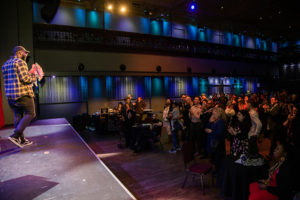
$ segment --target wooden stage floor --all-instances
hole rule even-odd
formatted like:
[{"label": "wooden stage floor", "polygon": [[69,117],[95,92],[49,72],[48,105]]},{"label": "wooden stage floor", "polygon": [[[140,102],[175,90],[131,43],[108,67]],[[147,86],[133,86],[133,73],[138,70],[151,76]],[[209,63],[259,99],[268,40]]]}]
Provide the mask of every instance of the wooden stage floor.
[{"label": "wooden stage floor", "polygon": [[110,171],[94,153],[79,135],[65,119],[53,119],[49,120],[40,120],[35,122],[25,130],[25,136],[35,143],[31,146],[25,147],[21,149],[16,146],[6,138],[12,134],[13,128],[7,128],[0,130],[0,143],[1,147],[0,158],[0,199],[7,200],[20,199],[25,200],[29,199],[60,200],[90,200],[94,199],[109,200],[127,200],[135,198],[124,186]]}]

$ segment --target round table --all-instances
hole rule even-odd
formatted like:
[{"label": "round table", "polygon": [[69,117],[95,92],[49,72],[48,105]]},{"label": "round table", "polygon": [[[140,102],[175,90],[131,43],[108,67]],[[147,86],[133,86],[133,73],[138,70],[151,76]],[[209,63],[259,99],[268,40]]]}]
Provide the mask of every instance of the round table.
[{"label": "round table", "polygon": [[221,194],[225,197],[231,197],[232,200],[248,200],[249,192],[249,184],[253,182],[255,182],[261,179],[265,178],[267,171],[267,167],[266,165],[258,166],[245,166],[241,164],[233,162],[235,161],[230,158],[231,157],[226,157],[223,161],[218,182],[221,190]]}]

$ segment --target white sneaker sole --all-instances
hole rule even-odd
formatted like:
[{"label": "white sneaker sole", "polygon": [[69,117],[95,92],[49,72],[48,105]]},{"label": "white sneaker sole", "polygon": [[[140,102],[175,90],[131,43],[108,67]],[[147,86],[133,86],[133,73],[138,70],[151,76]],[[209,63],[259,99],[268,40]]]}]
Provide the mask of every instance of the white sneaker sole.
[{"label": "white sneaker sole", "polygon": [[30,143],[26,144],[21,144],[23,147],[32,145],[33,144],[32,140]]},{"label": "white sneaker sole", "polygon": [[8,137],[9,140],[16,145],[21,148],[23,148],[23,145],[22,145],[14,140],[12,137]]}]

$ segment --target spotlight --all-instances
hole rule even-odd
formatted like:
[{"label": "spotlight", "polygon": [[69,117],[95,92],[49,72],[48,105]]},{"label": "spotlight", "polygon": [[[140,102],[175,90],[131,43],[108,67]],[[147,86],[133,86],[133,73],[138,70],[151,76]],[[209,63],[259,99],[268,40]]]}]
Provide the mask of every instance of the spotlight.
[{"label": "spotlight", "polygon": [[123,5],[120,9],[121,14],[122,13],[125,13],[126,11],[126,7],[124,6]]},{"label": "spotlight", "polygon": [[54,75],[51,76],[52,80],[53,79],[57,77]]},{"label": "spotlight", "polygon": [[197,3],[195,1],[191,1],[189,4],[188,8],[190,9],[188,10],[193,12],[197,10]]},{"label": "spotlight", "polygon": [[113,8],[112,4],[109,4],[107,7],[108,10],[112,11]]}]

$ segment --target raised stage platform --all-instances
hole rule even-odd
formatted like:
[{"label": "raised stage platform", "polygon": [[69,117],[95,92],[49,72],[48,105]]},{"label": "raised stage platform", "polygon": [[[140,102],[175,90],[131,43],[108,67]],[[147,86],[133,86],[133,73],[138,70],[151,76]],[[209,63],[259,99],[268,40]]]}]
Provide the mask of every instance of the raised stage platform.
[{"label": "raised stage platform", "polygon": [[108,200],[119,200],[136,199],[94,153],[65,119],[59,118],[60,119],[39,120],[31,124],[25,131],[25,136],[34,142],[33,145],[20,149],[8,140],[7,137],[12,134],[13,129],[9,128],[0,130],[0,143],[1,147],[0,158],[0,199],[10,200],[17,199],[27,200],[32,199],[38,199],[51,200],[55,199],[64,200],[91,200],[95,199]]}]

